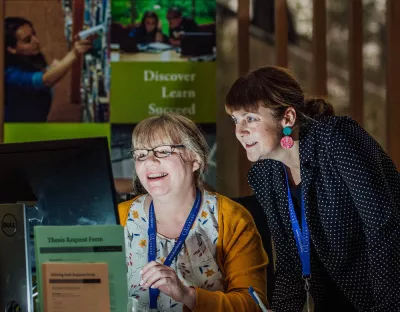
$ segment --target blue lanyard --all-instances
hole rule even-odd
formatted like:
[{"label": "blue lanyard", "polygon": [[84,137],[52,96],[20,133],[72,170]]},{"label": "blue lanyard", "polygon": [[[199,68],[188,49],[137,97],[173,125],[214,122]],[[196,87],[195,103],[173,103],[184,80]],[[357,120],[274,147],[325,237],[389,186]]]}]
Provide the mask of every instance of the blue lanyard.
[{"label": "blue lanyard", "polygon": [[[196,191],[196,198],[190,213],[186,221],[179,237],[170,253],[162,265],[170,266],[172,262],[176,257],[180,251],[194,223],[200,209],[201,199],[201,193],[198,188]],[[155,261],[157,256],[156,231],[156,218],[154,210],[153,202],[151,202],[149,212],[149,220],[148,235],[149,239],[148,252],[148,262]],[[150,302],[150,309],[157,309],[157,298],[159,294],[159,289],[155,289],[149,288]]]},{"label": "blue lanyard", "polygon": [[311,273],[310,256],[310,238],[308,226],[306,221],[304,197],[302,193],[301,200],[301,216],[302,228],[301,230],[298,222],[293,203],[289,184],[287,171],[285,165],[283,165],[285,171],[285,175],[286,179],[288,199],[290,218],[294,235],[302,266],[302,271],[303,277],[310,277]]}]

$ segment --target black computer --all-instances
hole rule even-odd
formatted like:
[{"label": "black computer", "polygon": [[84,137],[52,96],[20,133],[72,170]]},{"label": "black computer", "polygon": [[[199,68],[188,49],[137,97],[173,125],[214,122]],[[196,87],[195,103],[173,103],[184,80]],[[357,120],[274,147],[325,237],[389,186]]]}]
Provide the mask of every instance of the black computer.
[{"label": "black computer", "polygon": [[[33,229],[34,225],[91,225],[118,224],[117,202],[110,160],[108,138],[91,138],[6,144],[0,144],[0,216],[1,222],[0,245],[0,310],[7,311],[17,311],[16,302],[20,301],[20,307],[29,307],[25,310],[30,312],[32,304],[26,296],[32,289],[31,285],[26,285],[30,279],[25,276],[35,272]],[[22,202],[26,205],[9,205]]]},{"label": "black computer", "polygon": [[117,203],[110,160],[108,140],[104,138],[92,138],[20,143],[4,144],[0,145],[0,203],[12,203],[24,201],[37,201],[36,206],[42,214],[42,225],[56,225],[115,224],[119,223],[117,211]]},{"label": "black computer", "polygon": [[191,56],[212,55],[214,52],[214,48],[216,44],[215,41],[215,34],[208,32],[187,32],[182,36],[181,43],[181,56]]}]

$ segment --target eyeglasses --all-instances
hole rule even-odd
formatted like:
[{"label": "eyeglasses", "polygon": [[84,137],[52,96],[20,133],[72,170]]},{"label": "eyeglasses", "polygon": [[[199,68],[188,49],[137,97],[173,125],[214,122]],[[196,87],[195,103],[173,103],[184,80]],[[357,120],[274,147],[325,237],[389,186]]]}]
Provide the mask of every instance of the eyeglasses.
[{"label": "eyeglasses", "polygon": [[133,157],[135,161],[142,161],[146,160],[148,156],[150,151],[152,151],[155,157],[160,158],[165,158],[169,156],[173,153],[176,148],[185,148],[185,146],[183,145],[161,145],[163,146],[158,146],[152,149],[136,149],[131,152]]}]

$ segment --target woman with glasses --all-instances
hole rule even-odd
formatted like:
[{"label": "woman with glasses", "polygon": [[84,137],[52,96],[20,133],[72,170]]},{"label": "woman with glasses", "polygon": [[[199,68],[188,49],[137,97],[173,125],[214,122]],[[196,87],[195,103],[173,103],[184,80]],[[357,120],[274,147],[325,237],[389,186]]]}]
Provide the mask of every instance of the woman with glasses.
[{"label": "woman with glasses", "polygon": [[207,167],[208,147],[203,135],[194,123],[185,117],[173,113],[149,118],[138,124],[133,131],[133,156],[135,165],[134,184],[137,193],[146,193],[119,205],[120,221],[125,227],[129,295],[137,299],[140,311],[231,311],[258,311],[258,306],[248,293],[248,289],[251,285],[265,304],[266,267],[269,261],[251,215],[242,206],[219,194],[206,191],[203,187],[205,171]]}]

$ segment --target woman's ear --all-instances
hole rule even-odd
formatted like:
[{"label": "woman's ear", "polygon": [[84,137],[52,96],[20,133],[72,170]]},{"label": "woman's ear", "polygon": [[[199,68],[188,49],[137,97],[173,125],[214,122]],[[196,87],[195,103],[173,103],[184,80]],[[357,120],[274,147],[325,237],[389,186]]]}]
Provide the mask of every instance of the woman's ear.
[{"label": "woman's ear", "polygon": [[194,172],[200,169],[200,162],[197,160],[196,159],[193,163],[193,172]]},{"label": "woman's ear", "polygon": [[296,110],[292,107],[291,106],[287,108],[282,119],[281,124],[282,128],[289,127],[293,127],[295,124],[297,115]]}]

